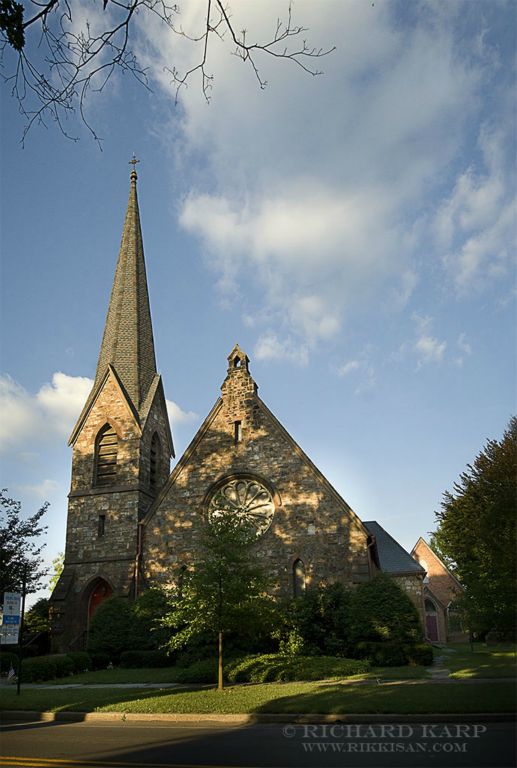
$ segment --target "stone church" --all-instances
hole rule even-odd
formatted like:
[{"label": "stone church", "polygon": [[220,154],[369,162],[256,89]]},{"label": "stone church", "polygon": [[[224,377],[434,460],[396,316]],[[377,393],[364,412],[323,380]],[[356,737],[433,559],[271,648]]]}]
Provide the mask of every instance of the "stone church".
[{"label": "stone church", "polygon": [[51,598],[52,639],[54,650],[77,650],[85,645],[90,620],[99,604],[112,595],[132,599],[152,584],[166,584],[181,577],[182,570],[196,566],[201,518],[223,507],[252,520],[257,532],[256,554],[267,569],[277,594],[298,595],[313,586],[338,581],[350,586],[370,579],[379,569],[389,572],[409,594],[423,616],[422,582],[426,571],[376,522],[363,523],[284,428],[258,395],[258,387],[251,376],[248,355],[236,344],[227,358],[227,372],[218,399],[171,474],[170,462],[174,452],[162,380],[157,371],[137,195],[137,175],[133,165],[127,211],[94,383],[69,440],[73,450],[64,569]]}]

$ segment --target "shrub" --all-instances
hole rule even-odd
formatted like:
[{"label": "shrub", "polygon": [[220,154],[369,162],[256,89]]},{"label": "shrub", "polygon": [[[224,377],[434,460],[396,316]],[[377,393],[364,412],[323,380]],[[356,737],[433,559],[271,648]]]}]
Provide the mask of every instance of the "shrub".
[{"label": "shrub", "polygon": [[361,659],[367,659],[374,666],[402,666],[407,664],[407,658],[402,644],[397,642],[365,641],[359,641],[354,648],[354,655]]},{"label": "shrub", "polygon": [[120,666],[126,668],[154,668],[171,666],[174,662],[174,657],[169,655],[165,651],[155,650],[138,650],[134,651],[126,651],[120,654]]},{"label": "shrub", "polygon": [[88,642],[88,651],[94,654],[103,653],[108,654],[114,661],[118,661],[121,652],[130,648],[130,637],[132,622],[132,612],[130,603],[125,598],[115,597],[106,600],[98,607],[91,621]]},{"label": "shrub", "polygon": [[82,651],[76,652],[70,652],[66,654],[68,658],[72,660],[74,667],[74,672],[78,673],[92,670],[92,659],[90,655],[86,652]]},{"label": "shrub", "polygon": [[379,573],[373,579],[358,586],[352,594],[350,604],[350,640],[352,644],[364,641],[416,642],[421,638],[422,634],[418,612],[415,606],[407,594],[386,573]]},{"label": "shrub", "polygon": [[102,670],[107,669],[111,661],[110,655],[108,653],[101,652],[97,653],[89,653],[92,663],[92,670]]},{"label": "shrub", "polygon": [[373,666],[401,666],[409,664],[418,665],[428,665],[432,663],[433,657],[432,647],[424,643],[408,643],[373,641],[360,641],[355,646],[354,651],[354,655],[362,659],[368,659]]},{"label": "shrub", "polygon": [[18,654],[11,652],[6,652],[2,651],[0,654],[0,674],[7,674],[12,666],[16,673],[18,666]]},{"label": "shrub", "polygon": [[213,658],[200,660],[192,664],[188,667],[180,669],[176,677],[176,682],[181,683],[191,683],[195,684],[208,683],[216,683],[217,679],[217,673],[218,665],[217,658],[214,656]]},{"label": "shrub", "polygon": [[167,612],[169,608],[167,595],[160,588],[151,588],[140,595],[131,606],[132,622],[129,634],[127,650],[138,648],[142,650],[159,650],[166,642],[170,633],[168,629],[160,625],[160,620]]},{"label": "shrub", "polygon": [[408,663],[410,664],[428,666],[433,663],[433,654],[432,645],[425,643],[415,643],[413,644],[405,645],[404,649]]},{"label": "shrub", "polygon": [[226,669],[228,680],[232,682],[249,682],[253,683],[295,681],[308,681],[336,677],[342,678],[367,672],[369,668],[369,662],[362,660],[320,656],[300,656],[294,657],[281,654],[267,654],[256,656],[251,656],[229,663]]},{"label": "shrub", "polygon": [[309,591],[303,596],[284,604],[283,611],[284,624],[279,636],[279,651],[289,655],[333,655],[346,656],[348,651],[349,618],[350,608],[350,593],[340,582]]},{"label": "shrub", "polygon": [[60,677],[64,677],[74,673],[74,662],[65,654],[56,654],[54,655],[35,657],[30,659],[24,660],[22,668],[21,678],[23,682],[36,682],[54,679]]}]

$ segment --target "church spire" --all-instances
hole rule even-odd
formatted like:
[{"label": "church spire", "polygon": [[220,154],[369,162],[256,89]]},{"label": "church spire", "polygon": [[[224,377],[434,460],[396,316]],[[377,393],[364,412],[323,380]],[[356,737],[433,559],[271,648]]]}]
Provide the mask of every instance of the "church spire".
[{"label": "church spire", "polygon": [[129,197],[118,259],[98,362],[94,387],[100,383],[110,365],[114,368],[135,409],[139,412],[157,372],[141,229],[138,202],[136,165],[138,161],[133,155]]}]

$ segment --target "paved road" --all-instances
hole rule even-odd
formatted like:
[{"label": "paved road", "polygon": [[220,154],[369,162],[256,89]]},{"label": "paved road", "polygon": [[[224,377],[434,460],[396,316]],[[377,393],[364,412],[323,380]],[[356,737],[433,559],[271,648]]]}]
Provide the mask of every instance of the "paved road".
[{"label": "paved road", "polygon": [[510,723],[470,724],[464,724],[385,724],[359,725],[349,724],[303,725],[259,724],[240,726],[201,724],[182,725],[135,723],[77,723],[55,722],[9,723],[2,728],[2,754],[0,766],[31,768],[187,768],[231,768],[364,768],[415,768],[431,766],[438,768],[512,768],[516,765],[514,725]]}]

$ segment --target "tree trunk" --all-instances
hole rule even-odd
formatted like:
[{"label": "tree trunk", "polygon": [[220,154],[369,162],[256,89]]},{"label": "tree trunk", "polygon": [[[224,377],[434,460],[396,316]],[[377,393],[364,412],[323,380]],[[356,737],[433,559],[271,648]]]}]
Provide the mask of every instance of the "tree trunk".
[{"label": "tree trunk", "polygon": [[218,641],[218,690],[223,690],[223,632],[219,630]]}]

